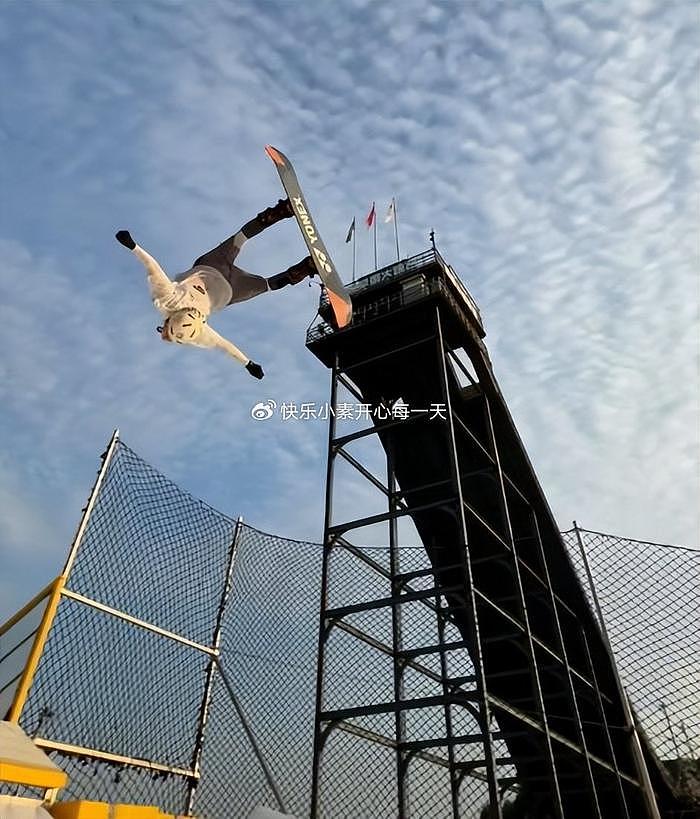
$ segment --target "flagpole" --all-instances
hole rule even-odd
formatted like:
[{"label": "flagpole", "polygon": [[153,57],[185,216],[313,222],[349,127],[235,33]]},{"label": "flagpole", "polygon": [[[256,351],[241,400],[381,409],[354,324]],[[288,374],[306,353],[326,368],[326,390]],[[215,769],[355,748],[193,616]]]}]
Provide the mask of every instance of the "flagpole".
[{"label": "flagpole", "polygon": [[353,218],[352,253],[352,281],[355,282],[356,272],[356,231],[354,228],[355,222],[355,218]]},{"label": "flagpole", "polygon": [[[374,270],[377,270],[377,224],[376,211],[375,209],[374,221],[373,219],[374,225]],[[373,202],[373,208],[374,210],[377,203]]]},{"label": "flagpole", "polygon": [[346,235],[345,242],[347,244],[352,240],[352,281],[355,282],[356,270],[356,246],[355,241],[356,223],[356,219],[354,216]]},{"label": "flagpole", "polygon": [[398,215],[395,197],[392,197],[393,207],[393,211],[395,230],[395,236],[397,257],[397,261],[400,261],[399,243],[398,232]]}]

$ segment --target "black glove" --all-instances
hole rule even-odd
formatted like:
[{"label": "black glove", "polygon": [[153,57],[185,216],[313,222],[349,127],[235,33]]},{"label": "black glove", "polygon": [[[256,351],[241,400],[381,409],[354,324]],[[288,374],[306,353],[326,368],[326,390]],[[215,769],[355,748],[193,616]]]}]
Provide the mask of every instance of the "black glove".
[{"label": "black glove", "polygon": [[264,373],[262,367],[258,364],[250,360],[246,365],[246,370],[254,377],[258,379],[263,379]]},{"label": "black glove", "polygon": [[116,239],[124,246],[130,250],[134,250],[136,244],[127,230],[121,230],[116,233]]}]

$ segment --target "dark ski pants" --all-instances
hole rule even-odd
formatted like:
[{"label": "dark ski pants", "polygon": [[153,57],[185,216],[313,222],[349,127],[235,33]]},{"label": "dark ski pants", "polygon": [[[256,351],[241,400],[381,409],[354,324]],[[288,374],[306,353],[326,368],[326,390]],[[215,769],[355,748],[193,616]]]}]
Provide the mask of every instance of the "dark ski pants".
[{"label": "dark ski pants", "polygon": [[199,257],[194,263],[191,269],[177,277],[178,281],[190,275],[199,267],[203,266],[212,267],[222,274],[232,287],[232,297],[229,304],[241,302],[250,299],[269,290],[268,282],[265,277],[250,273],[236,266],[234,262],[248,236],[244,232],[245,227],[216,247]]}]

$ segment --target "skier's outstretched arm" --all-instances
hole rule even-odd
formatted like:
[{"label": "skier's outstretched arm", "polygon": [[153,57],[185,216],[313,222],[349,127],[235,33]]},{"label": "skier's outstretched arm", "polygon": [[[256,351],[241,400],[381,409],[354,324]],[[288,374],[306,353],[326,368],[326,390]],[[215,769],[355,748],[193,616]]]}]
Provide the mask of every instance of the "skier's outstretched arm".
[{"label": "skier's outstretched arm", "polygon": [[243,364],[249,373],[254,377],[262,380],[264,373],[261,366],[250,359],[238,348],[231,342],[218,334],[218,333],[206,324],[197,340],[197,346],[217,348],[222,350]]},{"label": "skier's outstretched arm", "polygon": [[120,230],[116,235],[117,240],[123,245],[133,252],[144,265],[147,271],[149,287],[153,301],[164,299],[171,295],[175,288],[175,284],[170,280],[159,264],[153,257],[137,244],[133,240],[129,232],[125,230]]}]

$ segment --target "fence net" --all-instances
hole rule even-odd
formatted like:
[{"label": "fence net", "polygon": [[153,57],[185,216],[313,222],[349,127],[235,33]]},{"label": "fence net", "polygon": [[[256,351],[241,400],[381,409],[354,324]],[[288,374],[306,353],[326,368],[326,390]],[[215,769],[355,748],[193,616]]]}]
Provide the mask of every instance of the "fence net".
[{"label": "fence net", "polygon": [[[112,456],[66,585],[73,597],[62,598],[21,717],[22,728],[48,745],[71,777],[65,797],[159,805],[165,811],[215,819],[244,819],[260,804],[303,818],[310,809],[322,547],[269,535],[222,514],[184,492],[119,442]],[[621,674],[652,745],[663,760],[697,759],[700,742],[698,598],[700,551],[638,542],[580,530]],[[394,816],[396,800],[395,751],[367,739],[371,735],[393,736],[393,714],[352,719],[350,730],[334,730],[325,749],[321,781],[321,816],[333,819]],[[328,639],[324,709],[392,699],[392,658],[340,628]],[[450,814],[449,774],[439,753],[427,752],[413,758],[408,778],[412,816],[433,819]],[[339,548],[330,562],[329,605],[340,606],[387,595],[387,581],[360,560]],[[417,605],[406,609],[404,625],[405,648],[436,640],[434,614]],[[390,611],[369,611],[344,618],[380,643],[391,644]],[[479,775],[465,778],[459,795],[464,817],[478,817],[488,795]],[[409,738],[423,740],[444,732],[443,711],[407,717]],[[406,690],[415,697],[439,693],[439,684],[410,666],[405,673]],[[429,565],[422,548],[402,549],[402,572],[419,570]],[[471,664],[466,652],[453,652],[451,675],[469,674]],[[473,732],[474,719],[467,710],[453,715],[456,733]],[[582,570],[576,531],[563,533],[576,569]],[[370,546],[360,552],[382,566],[388,566],[388,549]],[[213,663],[212,647],[219,641],[220,667]],[[674,776],[689,775],[677,763]]]},{"label": "fence net", "polygon": [[592,604],[592,599],[578,540],[580,535],[620,675],[643,728],[659,757],[666,760],[697,759],[700,752],[700,585],[700,550],[635,541],[611,535],[588,531],[576,529],[563,533],[563,538]]}]

